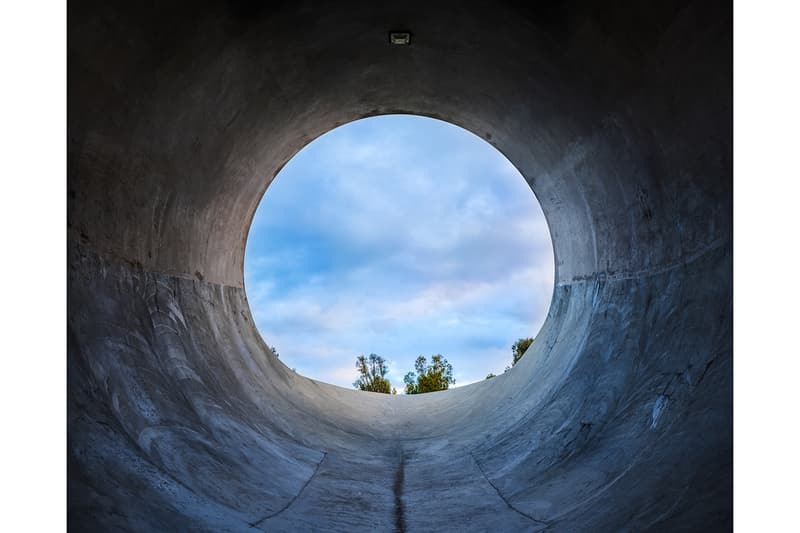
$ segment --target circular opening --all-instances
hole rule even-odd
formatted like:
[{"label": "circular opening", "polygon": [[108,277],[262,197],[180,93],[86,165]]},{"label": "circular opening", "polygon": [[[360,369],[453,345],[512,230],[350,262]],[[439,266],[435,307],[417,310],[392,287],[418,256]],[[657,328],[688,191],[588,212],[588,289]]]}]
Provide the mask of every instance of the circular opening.
[{"label": "circular opening", "polygon": [[464,129],[444,121],[413,115],[386,115],[359,120],[329,131],[306,146],[285,165],[263,197],[250,228],[245,257],[245,283],[253,317],[261,333],[287,366],[304,375],[351,389],[358,376],[356,356],[378,354],[387,362],[389,383],[399,392],[404,391],[404,375],[414,370],[416,357],[442,354],[452,366],[456,387],[502,373],[513,364],[512,345],[520,339],[535,338],[547,314],[553,290],[554,266],[552,243],[544,215],[532,191],[517,169],[492,145]]}]

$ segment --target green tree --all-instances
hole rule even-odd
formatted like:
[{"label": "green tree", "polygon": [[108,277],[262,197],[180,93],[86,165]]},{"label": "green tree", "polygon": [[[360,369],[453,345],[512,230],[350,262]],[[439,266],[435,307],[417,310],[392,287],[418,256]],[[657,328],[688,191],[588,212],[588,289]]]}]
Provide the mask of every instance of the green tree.
[{"label": "green tree", "polygon": [[496,375],[492,373],[489,373],[486,377],[485,379],[487,380],[492,378],[496,377]]},{"label": "green tree", "polygon": [[512,366],[514,366],[523,356],[534,340],[533,338],[520,338],[512,345],[512,349],[513,359]]},{"label": "green tree", "polygon": [[425,393],[443,390],[447,390],[451,384],[455,384],[455,380],[452,375],[452,365],[440,354],[432,355],[430,365],[424,356],[419,356],[415,362],[415,370],[406,374],[404,378],[406,394],[414,394]]},{"label": "green tree", "polygon": [[360,375],[358,379],[353,383],[354,387],[363,391],[369,391],[390,394],[392,390],[389,380],[385,377],[388,372],[388,368],[383,358],[373,353],[366,357],[363,354],[357,357],[355,365]]}]

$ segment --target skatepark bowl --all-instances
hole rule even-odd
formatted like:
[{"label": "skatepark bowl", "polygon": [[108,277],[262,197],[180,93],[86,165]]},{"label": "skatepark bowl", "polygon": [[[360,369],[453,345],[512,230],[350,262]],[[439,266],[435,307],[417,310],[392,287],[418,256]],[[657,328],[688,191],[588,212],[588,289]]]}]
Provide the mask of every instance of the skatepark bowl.
[{"label": "skatepark bowl", "polygon": [[[732,521],[732,6],[710,1],[598,2],[207,2],[123,3],[74,0],[68,10],[68,524],[74,531],[727,531]],[[557,274],[550,311],[537,340],[515,369],[492,380],[452,390],[413,396],[375,394],[326,385],[294,373],[271,354],[253,324],[243,286],[244,247],[252,215],[271,180],[291,157],[317,136],[353,120],[394,112],[436,117],[467,129],[496,146],[519,170],[538,198],[551,230]]]}]

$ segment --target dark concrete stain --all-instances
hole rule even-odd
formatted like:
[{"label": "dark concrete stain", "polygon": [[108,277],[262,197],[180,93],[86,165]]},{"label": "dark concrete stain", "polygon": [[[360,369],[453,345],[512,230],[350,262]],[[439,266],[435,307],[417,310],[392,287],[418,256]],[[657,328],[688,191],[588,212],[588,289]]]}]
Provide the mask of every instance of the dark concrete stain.
[{"label": "dark concrete stain", "polygon": [[394,491],[394,500],[395,504],[394,509],[394,513],[395,531],[399,533],[405,533],[405,528],[403,494],[405,459],[404,455],[401,451],[399,464],[395,474],[394,483],[393,487]]},{"label": "dark concrete stain", "polygon": [[653,212],[650,206],[647,191],[644,189],[638,189],[637,197],[641,205],[643,217],[647,220],[652,220],[653,216]]}]

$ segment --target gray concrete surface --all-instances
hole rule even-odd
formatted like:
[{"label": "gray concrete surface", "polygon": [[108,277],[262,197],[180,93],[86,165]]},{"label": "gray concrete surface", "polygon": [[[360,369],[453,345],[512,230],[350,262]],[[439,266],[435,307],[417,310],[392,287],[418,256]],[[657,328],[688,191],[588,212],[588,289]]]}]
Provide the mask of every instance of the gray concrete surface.
[{"label": "gray concrete surface", "polygon": [[[69,5],[68,148],[68,522],[73,531],[730,531],[732,500],[732,126],[731,5],[713,2],[468,2],[216,2],[116,3],[76,0]],[[519,169],[539,199],[551,229],[556,259],[556,283],[550,312],[537,341],[513,371],[483,383],[425,396],[389,396],[344,389],[298,376],[271,355],[250,317],[242,275],[244,247],[251,218],[264,191],[285,162],[319,134],[357,118],[397,112],[434,116],[467,128],[498,147]],[[391,46],[388,31],[411,30],[411,46]]]}]

